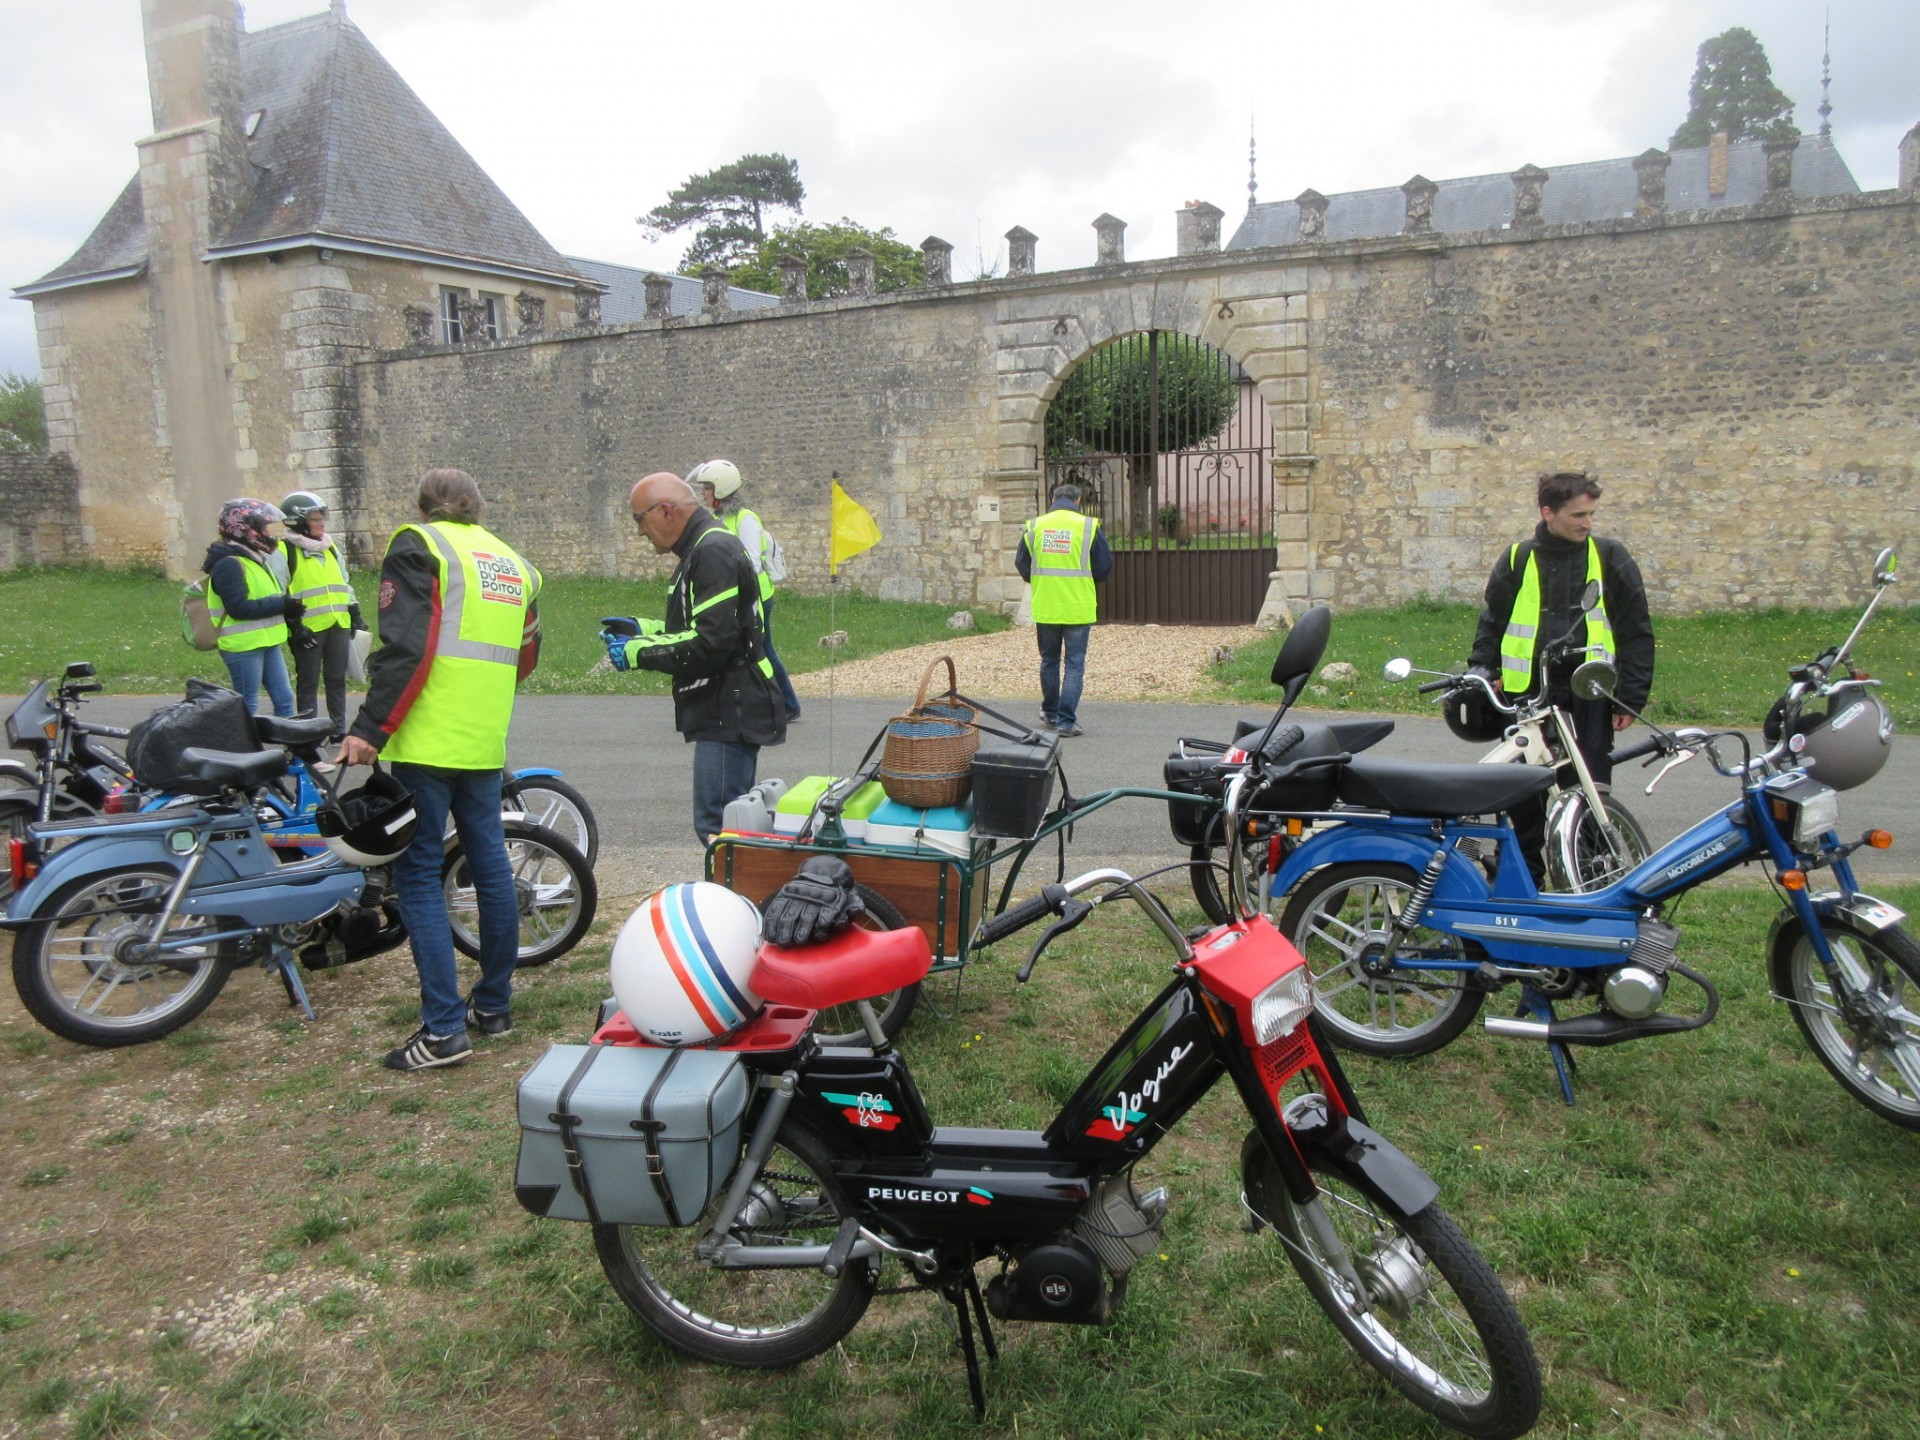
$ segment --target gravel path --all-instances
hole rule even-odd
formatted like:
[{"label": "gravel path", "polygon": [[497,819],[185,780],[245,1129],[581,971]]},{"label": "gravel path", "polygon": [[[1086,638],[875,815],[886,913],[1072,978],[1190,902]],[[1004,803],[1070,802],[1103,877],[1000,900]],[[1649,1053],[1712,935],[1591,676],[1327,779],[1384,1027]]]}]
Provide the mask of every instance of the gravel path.
[{"label": "gravel path", "polygon": [[[956,632],[952,638],[792,677],[797,694],[807,698],[834,695],[884,698],[914,695],[927,666],[944,654],[953,659],[961,692],[989,699],[1037,700],[1039,696],[1035,634],[1030,626],[988,634]],[[1097,625],[1089,645],[1084,697],[1091,700],[1210,700],[1218,697],[1209,671],[1219,648],[1237,649],[1263,636],[1253,627],[1192,627]],[[944,689],[945,668],[940,667],[933,689]]]}]

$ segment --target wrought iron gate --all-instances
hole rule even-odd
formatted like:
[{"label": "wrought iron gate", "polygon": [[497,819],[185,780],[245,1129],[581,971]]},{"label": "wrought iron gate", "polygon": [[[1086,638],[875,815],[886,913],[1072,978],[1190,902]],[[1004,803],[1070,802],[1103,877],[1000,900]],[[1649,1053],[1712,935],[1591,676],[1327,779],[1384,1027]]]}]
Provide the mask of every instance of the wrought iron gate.
[{"label": "wrought iron gate", "polygon": [[1264,403],[1253,382],[1226,353],[1190,335],[1150,330],[1123,338],[1090,354],[1070,372],[1046,413],[1042,509],[1055,486],[1069,481],[1081,488],[1083,510],[1100,518],[1116,560],[1099,602],[1102,621],[1173,624],[1248,624],[1257,617],[1274,561],[1272,437]]}]

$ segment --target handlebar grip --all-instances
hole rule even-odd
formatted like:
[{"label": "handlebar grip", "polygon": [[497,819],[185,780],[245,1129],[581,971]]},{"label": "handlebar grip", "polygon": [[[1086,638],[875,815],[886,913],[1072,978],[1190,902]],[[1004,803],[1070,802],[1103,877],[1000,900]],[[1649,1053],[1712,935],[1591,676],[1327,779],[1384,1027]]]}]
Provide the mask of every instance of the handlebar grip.
[{"label": "handlebar grip", "polygon": [[1457,685],[1460,680],[1456,677],[1448,677],[1423,684],[1417,687],[1416,693],[1423,694],[1449,689]]},{"label": "handlebar grip", "polygon": [[1027,900],[1000,914],[990,917],[982,922],[974,941],[976,945],[990,945],[1055,912],[1052,902],[1044,893]]},{"label": "handlebar grip", "polygon": [[1664,748],[1663,737],[1656,735],[1644,741],[1620,750],[1613,751],[1611,755],[1611,764],[1620,765],[1645,756],[1661,752]]}]

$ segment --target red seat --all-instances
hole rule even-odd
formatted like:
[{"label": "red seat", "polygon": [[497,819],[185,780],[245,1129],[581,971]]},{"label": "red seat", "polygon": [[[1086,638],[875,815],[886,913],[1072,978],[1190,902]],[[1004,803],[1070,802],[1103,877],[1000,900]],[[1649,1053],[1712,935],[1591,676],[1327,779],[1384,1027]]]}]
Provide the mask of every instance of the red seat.
[{"label": "red seat", "polygon": [[767,1002],[816,1010],[873,998],[922,981],[933,961],[925,933],[913,926],[891,931],[873,931],[851,926],[826,942],[801,948],[762,947],[748,985]]}]

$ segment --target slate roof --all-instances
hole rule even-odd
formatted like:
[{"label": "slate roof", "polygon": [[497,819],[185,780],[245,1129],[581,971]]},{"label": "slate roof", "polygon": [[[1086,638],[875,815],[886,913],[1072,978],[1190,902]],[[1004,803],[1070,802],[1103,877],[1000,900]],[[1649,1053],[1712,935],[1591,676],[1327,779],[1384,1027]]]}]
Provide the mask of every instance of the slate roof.
[{"label": "slate roof", "polygon": [[[256,176],[251,195],[211,255],[249,253],[327,241],[341,248],[401,254],[532,278],[579,279],[572,266],[548,243],[345,15],[335,11],[244,34],[239,38],[244,114],[262,117],[248,145]],[[73,257],[17,294],[118,277],[148,259],[137,175]]]},{"label": "slate roof", "polygon": [[[700,315],[703,303],[703,284],[699,279],[678,274],[646,270],[568,255],[567,262],[584,276],[607,287],[600,301],[601,322],[611,325],[641,322],[645,319],[644,279],[650,274],[665,273],[671,282],[669,313],[675,316]],[[779,306],[780,300],[776,296],[729,285],[730,306],[737,311]]]},{"label": "slate roof", "polygon": [[[1550,167],[1542,195],[1541,219],[1545,225],[1577,224],[1633,216],[1638,190],[1632,157]],[[1708,148],[1674,150],[1666,177],[1668,212],[1713,210],[1756,203],[1765,197],[1765,157],[1761,140],[1736,140],[1729,145],[1726,194],[1714,197],[1708,193]],[[1432,220],[1437,233],[1485,232],[1501,229],[1512,221],[1513,185],[1508,173],[1438,181]],[[1404,228],[1405,198],[1399,186],[1330,195],[1326,218],[1327,241],[1397,236]],[[1792,189],[1801,198],[1858,193],[1860,188],[1832,141],[1804,135],[1793,156]],[[1295,199],[1252,206],[1226,246],[1227,250],[1294,244],[1299,241],[1299,209]]]}]

